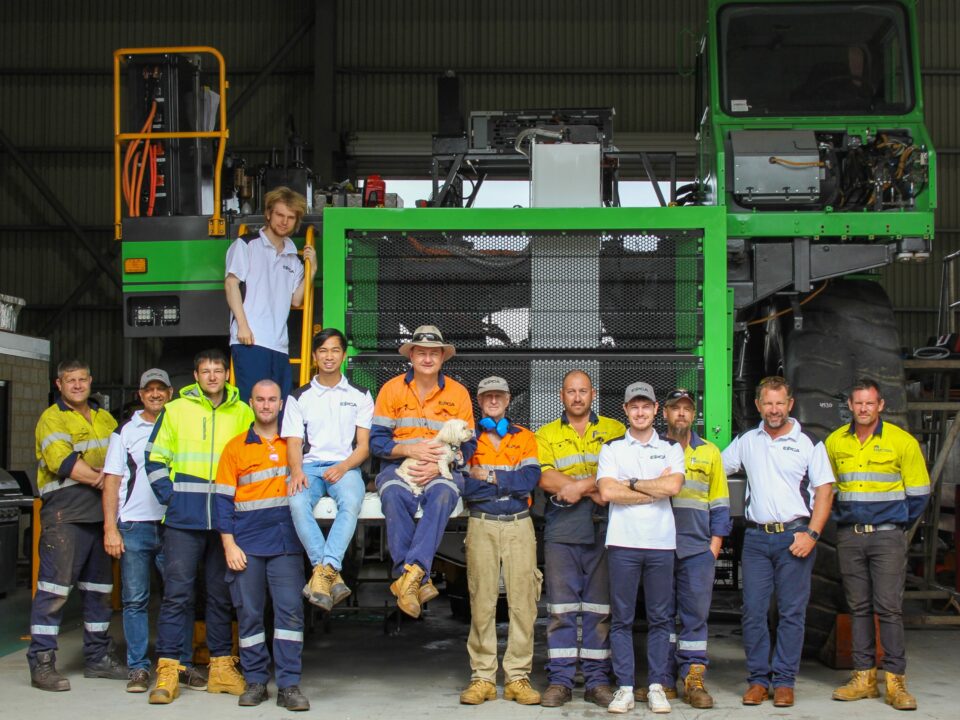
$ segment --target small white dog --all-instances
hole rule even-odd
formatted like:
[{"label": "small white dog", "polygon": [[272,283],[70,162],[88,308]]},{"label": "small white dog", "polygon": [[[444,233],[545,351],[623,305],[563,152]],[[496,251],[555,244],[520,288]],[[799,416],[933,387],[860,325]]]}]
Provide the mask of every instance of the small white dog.
[{"label": "small white dog", "polygon": [[[472,438],[474,434],[467,422],[461,419],[451,419],[444,423],[434,439],[443,444],[443,455],[438,464],[441,476],[447,479],[452,479],[451,467],[457,456],[461,444]],[[397,470],[397,474],[407,482],[415,496],[422,494],[424,487],[413,481],[408,470],[419,461],[411,458],[406,458]]]}]

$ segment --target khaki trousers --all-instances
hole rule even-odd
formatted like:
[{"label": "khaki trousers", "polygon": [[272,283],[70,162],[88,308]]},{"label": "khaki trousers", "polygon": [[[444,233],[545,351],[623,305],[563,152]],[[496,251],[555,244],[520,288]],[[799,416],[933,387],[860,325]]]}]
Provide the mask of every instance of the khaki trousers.
[{"label": "khaki trousers", "polygon": [[506,683],[528,677],[532,667],[535,623],[542,576],[536,565],[536,543],[532,519],[528,518],[505,522],[469,517],[466,541],[467,574],[472,616],[468,645],[473,678],[496,683],[497,663],[496,612],[501,572],[501,566],[509,609],[508,641],[502,664]]}]

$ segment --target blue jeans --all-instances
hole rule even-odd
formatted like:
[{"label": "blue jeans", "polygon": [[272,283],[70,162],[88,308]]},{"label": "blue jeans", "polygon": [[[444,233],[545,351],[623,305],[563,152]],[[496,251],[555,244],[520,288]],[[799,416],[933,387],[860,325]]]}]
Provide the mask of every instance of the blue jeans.
[{"label": "blue jeans", "polygon": [[248,346],[234,343],[231,347],[231,354],[234,366],[236,385],[240,393],[240,398],[244,403],[249,403],[253,386],[260,380],[271,379],[279,384],[284,401],[292,388],[292,371],[288,354],[255,345]]},{"label": "blue jeans", "polygon": [[633,631],[639,587],[643,588],[648,633],[647,646],[648,683],[669,686],[673,678],[673,647],[671,640],[675,626],[674,593],[674,550],[629,548],[610,545],[607,549],[608,570],[610,581],[610,603],[612,619],[610,631],[613,670],[618,686],[635,686],[635,664]]},{"label": "blue jeans", "polygon": [[[120,560],[122,584],[121,591],[123,606],[123,625],[127,648],[127,665],[130,670],[139,669],[149,670],[151,665],[147,652],[149,629],[148,609],[150,593],[151,567],[155,565],[162,576],[163,560],[161,526],[159,522],[141,521],[121,521],[116,525],[124,543],[124,550]],[[194,617],[188,612],[184,625],[184,649],[180,659],[182,664],[191,664]]]},{"label": "blue jeans", "polygon": [[[748,528],[745,533],[742,553],[743,599],[742,625],[748,672],[748,683],[768,687],[771,683],[775,687],[794,687],[802,653],[805,625],[805,613],[810,593],[812,568],[814,564],[815,550],[803,559],[795,556],[788,550],[794,539],[794,531],[769,534],[758,528]],[[771,663],[768,617],[771,595],[775,590],[779,617],[775,649]]]},{"label": "blue jeans", "polygon": [[[329,565],[339,572],[342,568],[342,559],[353,537],[365,491],[364,483],[359,469],[355,468],[347,472],[339,481],[332,483],[323,479],[323,471],[337,463],[331,462],[304,463],[303,470],[308,480],[308,487],[289,498],[290,511],[297,534],[308,555],[312,566]],[[314,516],[314,509],[319,500],[327,494],[335,500],[337,507],[337,514],[325,540]]]},{"label": "blue jeans", "polygon": [[182,658],[186,650],[184,646],[184,624],[194,616],[195,586],[199,564],[203,559],[205,568],[206,598],[205,616],[207,643],[212,658],[232,655],[232,622],[233,610],[226,581],[226,562],[220,534],[212,530],[191,530],[164,526],[163,557],[164,592],[157,624],[156,652],[159,657],[169,659]]}]

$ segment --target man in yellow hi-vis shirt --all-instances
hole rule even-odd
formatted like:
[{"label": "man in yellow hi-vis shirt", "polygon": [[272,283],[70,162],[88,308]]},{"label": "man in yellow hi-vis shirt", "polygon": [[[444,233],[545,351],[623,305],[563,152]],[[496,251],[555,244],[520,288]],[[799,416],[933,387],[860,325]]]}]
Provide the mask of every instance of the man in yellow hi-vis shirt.
[{"label": "man in yellow hi-vis shirt", "polygon": [[833,507],[833,515],[838,527],[837,551],[844,591],[852,616],[853,673],[848,683],[833,692],[833,699],[847,701],[878,697],[874,613],[878,619],[884,653],[883,666],[886,678],[886,702],[900,710],[916,710],[916,699],[907,691],[905,677],[906,666],[902,609],[907,550],[906,530],[921,516],[930,496],[930,482],[924,458],[916,439],[904,430],[881,419],[884,402],[878,383],[863,377],[854,387],[848,400],[854,421],[835,430],[824,443],[837,480],[837,495]]}]

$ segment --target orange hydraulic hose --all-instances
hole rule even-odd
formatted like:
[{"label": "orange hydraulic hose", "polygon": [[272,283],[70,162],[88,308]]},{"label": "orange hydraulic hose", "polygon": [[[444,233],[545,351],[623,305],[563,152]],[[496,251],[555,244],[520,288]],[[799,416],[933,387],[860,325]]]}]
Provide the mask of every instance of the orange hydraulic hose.
[{"label": "orange hydraulic hose", "polygon": [[[133,216],[135,201],[133,193],[133,180],[136,173],[136,169],[130,167],[130,160],[136,156],[136,149],[140,139],[131,142],[127,148],[122,176],[123,191],[128,207],[128,212]],[[152,122],[157,110],[157,103],[154,101],[145,123],[140,133],[149,132]]]},{"label": "orange hydraulic hose", "polygon": [[145,139],[139,169],[137,172],[137,178],[136,185],[134,189],[134,211],[132,214],[133,217],[140,217],[140,203],[143,179],[146,167],[148,163],[148,158],[151,145],[149,139]]}]

